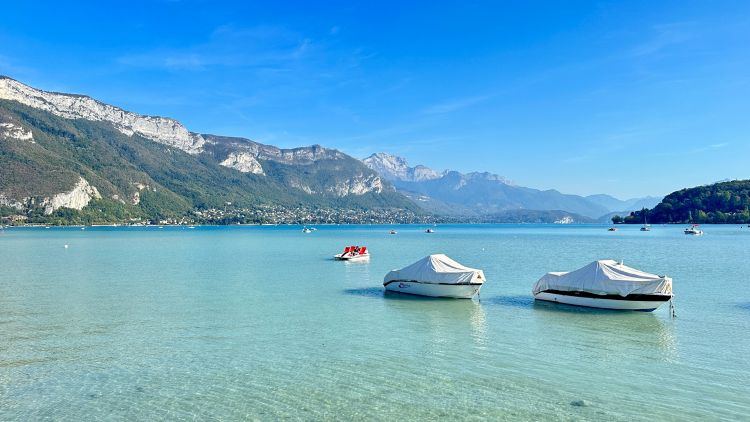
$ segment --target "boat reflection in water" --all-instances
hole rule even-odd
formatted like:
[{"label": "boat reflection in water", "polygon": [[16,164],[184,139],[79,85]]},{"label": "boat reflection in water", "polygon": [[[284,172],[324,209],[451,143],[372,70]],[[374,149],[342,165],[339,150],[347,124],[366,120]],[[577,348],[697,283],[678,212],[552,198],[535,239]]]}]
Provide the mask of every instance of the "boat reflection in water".
[{"label": "boat reflection in water", "polygon": [[476,301],[454,300],[447,298],[434,298],[421,296],[400,294],[395,292],[385,291],[383,297],[387,306],[393,313],[393,317],[405,323],[406,329],[423,330],[428,330],[432,339],[435,344],[452,343],[469,340],[462,334],[468,334],[470,341],[482,349],[487,345],[487,317],[481,303]]},{"label": "boat reflection in water", "polygon": [[678,360],[678,353],[674,330],[674,320],[669,318],[667,312],[648,313],[636,312],[622,312],[614,310],[591,308],[547,302],[536,300],[532,307],[534,317],[528,331],[537,335],[552,336],[549,340],[559,342],[561,346],[568,344],[572,347],[583,339],[586,339],[586,353],[600,356],[610,360],[615,356],[623,356],[629,359],[645,359],[672,362]]}]

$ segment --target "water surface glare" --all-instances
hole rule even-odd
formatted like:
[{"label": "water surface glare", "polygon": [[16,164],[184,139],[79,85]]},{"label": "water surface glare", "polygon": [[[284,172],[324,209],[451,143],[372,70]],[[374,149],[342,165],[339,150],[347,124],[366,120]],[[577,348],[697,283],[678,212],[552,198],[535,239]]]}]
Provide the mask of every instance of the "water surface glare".
[{"label": "water surface glare", "polygon": [[[705,237],[684,236],[680,226],[654,226],[651,232],[639,232],[637,225],[609,233],[604,226],[473,225],[436,227],[436,233],[424,234],[425,226],[395,226],[399,235],[388,235],[389,226],[319,226],[314,233],[302,234],[301,227],[95,228],[13,228],[0,230],[0,420],[181,419],[366,419],[657,420],[750,420],[750,229],[738,226],[705,226]],[[602,311],[534,302],[530,294],[532,284],[547,271],[572,270],[601,258],[624,259],[628,265],[673,277],[677,318],[671,320],[666,306],[652,313]],[[388,270],[409,264],[430,253],[446,253],[463,264],[484,269],[488,281],[481,291],[481,301],[427,299],[384,293],[381,280]],[[370,263],[335,263],[330,256],[352,244],[367,245],[373,255]]]}]

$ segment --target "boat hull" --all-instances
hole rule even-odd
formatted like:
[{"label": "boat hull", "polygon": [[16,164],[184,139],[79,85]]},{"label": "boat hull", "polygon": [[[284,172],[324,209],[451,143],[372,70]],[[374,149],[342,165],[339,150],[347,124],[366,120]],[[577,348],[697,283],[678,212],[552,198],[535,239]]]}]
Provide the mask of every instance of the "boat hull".
[{"label": "boat hull", "polygon": [[442,298],[451,298],[470,299],[479,293],[482,284],[446,284],[424,283],[413,281],[390,281],[383,286],[388,291],[406,294]]},{"label": "boat hull", "polygon": [[546,292],[541,292],[534,295],[534,299],[545,301],[584,307],[604,309],[617,310],[643,311],[648,312],[654,311],[660,306],[670,300],[671,296],[663,296],[663,298],[644,300],[615,299],[568,295]]},{"label": "boat hull", "polygon": [[368,254],[351,256],[346,254],[342,254],[334,255],[334,259],[344,261],[353,261],[351,262],[364,261],[369,260],[370,257],[369,252]]}]

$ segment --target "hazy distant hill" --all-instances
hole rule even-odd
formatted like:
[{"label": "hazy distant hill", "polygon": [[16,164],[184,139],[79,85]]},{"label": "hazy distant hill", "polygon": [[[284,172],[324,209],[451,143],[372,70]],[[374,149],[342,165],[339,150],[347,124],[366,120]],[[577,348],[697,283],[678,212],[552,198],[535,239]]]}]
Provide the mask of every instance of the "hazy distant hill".
[{"label": "hazy distant hill", "polygon": [[34,89],[9,78],[0,77],[0,207],[25,213],[50,214],[61,209],[90,210],[89,204],[95,204],[103,219],[112,218],[179,216],[194,208],[224,207],[229,203],[235,207],[249,207],[262,204],[298,205],[360,209],[378,208],[419,209],[377,174],[357,160],[341,152],[317,146],[289,149],[281,149],[244,139],[192,133],[175,120],[131,113],[84,96],[46,92]]},{"label": "hazy distant hill", "polygon": [[490,215],[509,210],[562,210],[595,219],[612,212],[629,211],[657,203],[659,198],[638,198],[622,201],[608,195],[594,195],[586,197],[561,193],[555,190],[539,190],[515,185],[507,178],[489,173],[474,172],[465,174],[455,171],[438,172],[424,166],[410,167],[405,159],[384,153],[376,153],[362,160],[366,165],[394,184],[398,190],[427,210],[441,214],[475,216],[480,215]]},{"label": "hazy distant hill", "polygon": [[652,208],[662,200],[662,198],[649,196],[640,198],[633,198],[625,200],[621,200],[605,194],[588,195],[585,198],[606,208],[612,211],[619,212],[639,210],[643,208]]},{"label": "hazy distant hill", "polygon": [[[652,209],[645,210],[645,216],[649,223],[727,223],[746,224],[750,223],[750,180],[738,180],[679,190],[668,195]],[[636,211],[623,219],[613,218],[613,222],[621,222],[639,224],[644,221],[644,211]]]}]

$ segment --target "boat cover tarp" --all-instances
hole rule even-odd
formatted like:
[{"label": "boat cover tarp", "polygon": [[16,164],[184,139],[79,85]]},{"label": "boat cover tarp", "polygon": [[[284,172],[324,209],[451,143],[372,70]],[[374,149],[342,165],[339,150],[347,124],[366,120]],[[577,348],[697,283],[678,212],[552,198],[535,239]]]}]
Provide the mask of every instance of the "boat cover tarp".
[{"label": "boat cover tarp", "polygon": [[485,278],[482,270],[466,267],[443,254],[432,254],[408,266],[398,270],[392,270],[384,277],[384,283],[391,281],[416,281],[424,283],[458,284],[483,283]]},{"label": "boat cover tarp", "polygon": [[537,281],[533,289],[533,294],[548,290],[571,291],[587,292],[600,295],[615,295],[626,296],[632,294],[672,294],[672,282],[671,278],[648,273],[632,268],[612,260],[599,260],[571,272],[550,272]]}]

